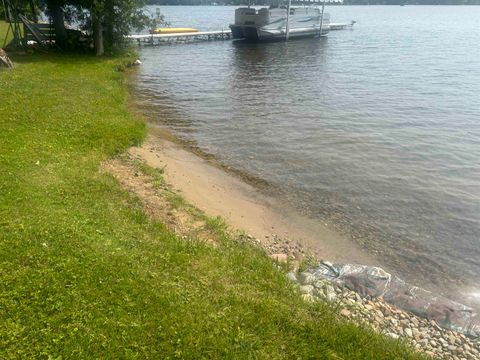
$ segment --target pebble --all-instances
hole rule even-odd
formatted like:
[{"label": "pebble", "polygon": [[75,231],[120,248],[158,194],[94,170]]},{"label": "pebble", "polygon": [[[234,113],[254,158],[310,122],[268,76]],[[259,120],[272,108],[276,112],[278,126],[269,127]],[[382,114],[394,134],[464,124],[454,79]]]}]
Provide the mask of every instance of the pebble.
[{"label": "pebble", "polygon": [[303,294],[313,294],[314,290],[314,287],[311,285],[304,285],[300,286],[300,292]]},{"label": "pebble", "polygon": [[[414,349],[436,359],[473,360],[480,360],[480,338],[471,339],[460,333],[443,329],[433,320],[428,320],[394,307],[381,299],[362,298],[359,294],[321,277],[317,277],[308,271],[297,273],[292,271],[286,275],[289,280],[300,285],[299,289],[302,297],[306,301],[311,302],[321,300],[325,300],[341,307],[339,315],[346,320],[369,326],[376,331],[384,334],[394,339],[402,339]],[[293,242],[287,239],[283,239],[273,234],[264,238],[271,240],[269,245],[264,245],[265,250],[277,261],[304,256],[305,251]],[[259,240],[248,234],[246,238],[257,243],[261,243]]]},{"label": "pebble", "polygon": [[472,340],[461,334],[450,330],[442,329],[434,320],[427,320],[389,305],[381,299],[363,299],[359,294],[323,278],[317,277],[306,270],[297,275],[291,272],[286,275],[293,282],[299,283],[302,296],[306,301],[326,300],[342,307],[339,313],[340,316],[348,321],[353,321],[359,324],[368,325],[373,329],[395,339],[402,339],[414,349],[436,359],[480,360],[480,339]]}]

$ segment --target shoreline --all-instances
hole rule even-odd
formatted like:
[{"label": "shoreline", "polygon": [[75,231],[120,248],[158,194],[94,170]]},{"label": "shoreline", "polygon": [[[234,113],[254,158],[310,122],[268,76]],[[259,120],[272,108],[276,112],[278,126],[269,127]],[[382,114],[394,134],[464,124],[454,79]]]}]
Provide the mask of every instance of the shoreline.
[{"label": "shoreline", "polygon": [[353,262],[371,265],[379,265],[379,261],[337,231],[300,213],[290,205],[281,203],[276,199],[264,193],[235,173],[231,173],[217,163],[210,161],[191,151],[172,139],[173,135],[162,129],[150,126],[148,137],[141,147],[132,147],[128,152],[134,157],[145,162],[149,166],[162,169],[166,180],[190,203],[212,217],[223,217],[235,231],[243,231],[271,249],[272,254],[285,252],[298,261],[307,256],[339,262]]},{"label": "shoreline", "polygon": [[[475,288],[467,286],[442,287],[425,277],[418,278],[405,269],[398,269],[386,260],[382,261],[381,254],[357,243],[349,236],[349,231],[342,231],[338,224],[326,219],[326,223],[302,213],[295,206],[279,200],[276,196],[275,189],[269,190],[269,182],[224,164],[212,154],[206,153],[188,141],[178,137],[163,126],[151,123],[147,120],[148,132],[147,139],[137,151],[136,156],[142,157],[146,155],[148,164],[154,167],[168,166],[173,172],[166,171],[166,176],[176,174],[168,181],[179,189],[189,202],[211,216],[219,216],[227,220],[234,230],[246,232],[259,241],[273,254],[285,254],[297,263],[306,257],[335,262],[350,263],[381,267],[390,273],[399,275],[409,283],[471,307],[476,311],[480,311],[480,298]],[[218,207],[222,200],[217,197],[232,195],[240,201]],[[200,197],[195,195],[196,191],[191,189],[201,189]],[[135,108],[134,102],[130,105]],[[188,183],[193,180],[193,184]]]},{"label": "shoreline", "polygon": [[[182,211],[168,211],[172,200],[160,200],[147,171],[135,172],[135,167],[145,167],[161,173],[162,180],[161,191],[169,191],[211,219],[221,218],[227,221],[225,230],[240,241],[257,244],[278,264],[283,263],[293,271],[286,275],[298,288],[303,299],[308,302],[316,301],[327,302],[338,309],[339,315],[360,326],[365,326],[392,339],[400,339],[415,349],[433,358],[475,359],[479,350],[478,338],[471,340],[463,334],[469,331],[468,325],[460,331],[454,331],[456,325],[463,321],[443,324],[438,312],[443,305],[426,306],[424,310],[432,312],[433,318],[416,313],[390,302],[382,296],[371,296],[340,282],[319,276],[307,255],[314,255],[317,260],[326,254],[333,260],[351,259],[354,252],[359,262],[364,264],[373,258],[364,258],[351,247],[342,254],[338,254],[339,246],[345,246],[347,241],[317,223],[315,238],[329,239],[329,244],[322,243],[323,249],[312,251],[312,233],[303,228],[304,223],[300,221],[291,226],[286,225],[290,209],[281,211],[274,199],[270,199],[248,184],[225,172],[218,166],[186,150],[177,144],[163,137],[154,129],[149,129],[149,135],[142,145],[130,148],[125,157],[108,162],[103,168],[117,178],[123,186],[141,198],[147,211],[151,216],[163,219],[171,230],[186,240],[192,236],[215,246],[215,241],[210,236],[197,232],[198,224]],[[476,320],[473,320],[473,334],[478,332]],[[320,266],[332,263],[319,261]],[[432,293],[432,302],[438,301]],[[241,230],[247,230],[249,234],[242,234]],[[412,294],[411,299],[415,302],[416,296]],[[417,293],[423,290],[413,287]],[[274,235],[265,235],[275,230]],[[418,299],[420,308],[423,300]]]}]

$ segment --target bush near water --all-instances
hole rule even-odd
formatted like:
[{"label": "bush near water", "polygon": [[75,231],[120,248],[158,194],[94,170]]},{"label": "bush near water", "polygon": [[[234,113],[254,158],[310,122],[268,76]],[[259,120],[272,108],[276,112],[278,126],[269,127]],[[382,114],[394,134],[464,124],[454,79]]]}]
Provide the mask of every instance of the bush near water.
[{"label": "bush near water", "polygon": [[96,59],[84,56],[58,55],[33,55],[14,58],[16,70],[0,70],[0,168],[0,358],[286,358],[365,359],[420,359],[401,343],[375,334],[371,331],[340,320],[334,309],[322,303],[311,304],[304,302],[282,272],[257,248],[236,242],[220,229],[221,240],[217,247],[194,241],[186,241],[169,232],[163,224],[148,217],[138,199],[123,189],[113,177],[98,170],[101,162],[142,141],[146,131],[144,123],[132,117],[125,105],[126,93],[123,74],[117,70],[126,59]]}]

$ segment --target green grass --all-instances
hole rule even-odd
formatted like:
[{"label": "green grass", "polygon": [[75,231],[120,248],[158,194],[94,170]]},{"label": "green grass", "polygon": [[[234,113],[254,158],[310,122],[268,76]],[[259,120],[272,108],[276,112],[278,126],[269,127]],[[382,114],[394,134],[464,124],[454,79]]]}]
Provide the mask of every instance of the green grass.
[{"label": "green grass", "polygon": [[[284,359],[418,359],[401,344],[338,320],[334,310],[323,304],[307,304],[261,251],[248,245],[235,242],[223,232],[218,246],[182,240],[170,233],[164,225],[147,217],[139,200],[121,188],[113,177],[98,170],[100,162],[141,141],[145,134],[145,124],[132,118],[125,106],[126,91],[123,74],[115,71],[119,60],[101,60],[85,57],[49,55],[18,58],[15,71],[0,70],[0,182],[0,358],[56,358],[165,359],[171,358]],[[211,227],[221,229],[222,223],[212,219]]]}]

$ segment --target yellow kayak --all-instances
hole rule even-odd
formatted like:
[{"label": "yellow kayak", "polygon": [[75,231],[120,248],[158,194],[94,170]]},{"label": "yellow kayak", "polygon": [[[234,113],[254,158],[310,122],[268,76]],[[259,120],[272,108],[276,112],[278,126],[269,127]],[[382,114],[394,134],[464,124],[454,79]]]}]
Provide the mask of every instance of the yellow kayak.
[{"label": "yellow kayak", "polygon": [[193,28],[156,28],[158,29],[153,29],[149,32],[152,34],[166,34],[185,33],[191,33],[198,32],[198,30]]}]

